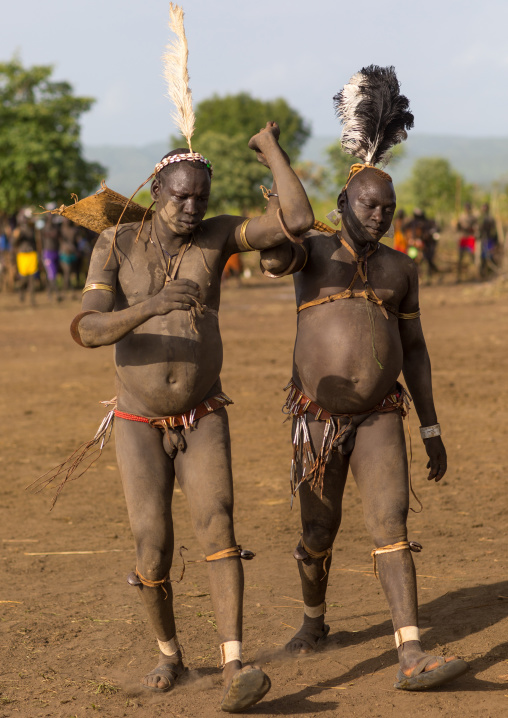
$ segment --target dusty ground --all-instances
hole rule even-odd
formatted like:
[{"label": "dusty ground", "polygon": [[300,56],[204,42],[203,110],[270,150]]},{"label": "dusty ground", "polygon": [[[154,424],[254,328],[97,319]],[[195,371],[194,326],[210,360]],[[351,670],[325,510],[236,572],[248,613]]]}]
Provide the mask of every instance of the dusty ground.
[{"label": "dusty ground", "polygon": [[[364,529],[358,495],[353,481],[346,490],[343,528],[336,543],[329,596],[330,648],[315,657],[287,661],[279,651],[302,619],[296,564],[291,554],[298,538],[298,510],[288,511],[289,426],[281,421],[282,388],[289,376],[295,320],[291,282],[273,283],[259,280],[242,289],[225,287],[221,323],[225,343],[224,388],[236,401],[230,411],[236,487],[236,517],[238,541],[258,553],[256,560],[246,565],[245,650],[247,659],[264,661],[273,683],[272,691],[250,714],[262,716],[383,716],[508,716],[508,591],[506,519],[507,427],[507,301],[475,286],[426,288],[422,296],[423,319],[434,367],[435,395],[450,462],[449,473],[439,486],[426,484],[422,442],[414,440],[413,478],[426,510],[410,517],[410,536],[424,543],[424,552],[416,557],[424,644],[428,650],[459,654],[470,662],[472,671],[446,689],[426,694],[408,694],[392,689],[397,661],[386,604],[370,565],[371,542]],[[67,718],[100,715],[110,717],[217,716],[221,693],[217,643],[204,565],[189,566],[184,582],[175,587],[179,631],[190,670],[189,681],[163,697],[142,691],[138,678],[155,664],[156,650],[135,592],[124,579],[133,566],[133,550],[112,442],[95,469],[67,488],[50,514],[50,492],[35,496],[23,490],[31,480],[66,456],[78,443],[92,436],[104,413],[98,402],[113,395],[112,357],[109,349],[86,351],[71,342],[67,328],[79,304],[69,300],[55,307],[39,294],[37,308],[21,307],[13,295],[0,295],[1,375],[0,493],[2,554],[0,599],[1,631],[0,718],[10,716]],[[177,543],[186,544],[189,558],[200,558],[182,494],[177,490],[174,504]],[[413,437],[419,423],[412,413]]]}]

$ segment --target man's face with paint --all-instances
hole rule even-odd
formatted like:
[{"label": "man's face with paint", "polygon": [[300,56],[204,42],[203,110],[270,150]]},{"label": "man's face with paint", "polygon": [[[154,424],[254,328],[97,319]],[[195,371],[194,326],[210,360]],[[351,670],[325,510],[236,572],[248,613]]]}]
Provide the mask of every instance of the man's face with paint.
[{"label": "man's face with paint", "polygon": [[153,181],[151,189],[152,198],[157,201],[157,214],[175,235],[184,236],[192,233],[198,226],[206,214],[211,184],[209,172],[204,169],[192,167],[188,161],[181,161],[177,166],[163,169]]},{"label": "man's face with paint", "polygon": [[[372,171],[362,169],[351,181],[347,189],[347,193],[350,207],[374,241],[378,242],[386,233],[390,227],[396,207],[396,198],[393,184]],[[341,194],[338,203],[339,210],[345,210],[345,200]]]}]

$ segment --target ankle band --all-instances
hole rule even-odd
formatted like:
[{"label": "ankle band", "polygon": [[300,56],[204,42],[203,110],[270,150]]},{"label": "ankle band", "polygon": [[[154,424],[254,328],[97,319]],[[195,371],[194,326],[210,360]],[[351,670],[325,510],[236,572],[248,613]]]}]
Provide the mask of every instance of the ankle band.
[{"label": "ankle band", "polygon": [[326,601],[316,606],[309,606],[304,603],[304,614],[311,618],[316,618],[321,616],[326,613]]},{"label": "ankle band", "polygon": [[157,640],[160,650],[164,655],[168,656],[172,656],[176,654],[180,649],[180,645],[176,635],[168,641],[162,641],[158,639]]},{"label": "ankle band", "polygon": [[410,641],[420,641],[420,634],[418,626],[406,626],[398,629],[395,633],[395,641],[397,649],[401,644]]},{"label": "ankle band", "polygon": [[235,660],[242,662],[242,641],[228,641],[220,644],[221,661],[221,666],[224,667],[228,663]]}]

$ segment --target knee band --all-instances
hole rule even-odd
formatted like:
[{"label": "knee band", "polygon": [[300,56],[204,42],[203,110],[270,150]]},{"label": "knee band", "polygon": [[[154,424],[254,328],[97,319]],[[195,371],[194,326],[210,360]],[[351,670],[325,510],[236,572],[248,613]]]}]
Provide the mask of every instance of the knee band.
[{"label": "knee band", "polygon": [[165,584],[169,581],[169,574],[162,579],[153,581],[145,578],[140,573],[137,566],[135,572],[131,572],[128,577],[129,584],[134,585],[142,585],[149,588],[156,588],[161,587],[165,594],[164,600],[167,600],[168,594]]},{"label": "knee band", "polygon": [[253,552],[248,550],[242,550],[242,546],[238,545],[217,552],[208,556],[206,556],[205,561],[210,562],[227,558],[237,557],[246,560],[251,560],[257,555]]},{"label": "knee band", "polygon": [[[322,567],[324,572],[324,574],[321,580],[323,580],[328,573],[326,566],[327,559],[332,556],[332,546],[320,552],[316,552],[310,549],[304,542],[303,537],[301,537],[300,541],[296,548],[294,553],[294,557],[298,560],[304,560],[307,558],[316,559],[323,558],[323,563]],[[300,550],[298,549],[303,549],[303,552]],[[307,554],[308,555],[303,555],[303,553]]]},{"label": "knee band", "polygon": [[417,542],[404,540],[396,543],[392,545],[388,545],[371,550],[371,556],[373,559],[373,566],[374,574],[377,579],[377,556],[383,554],[404,550],[409,550],[415,552],[420,552],[423,548],[421,544]]}]

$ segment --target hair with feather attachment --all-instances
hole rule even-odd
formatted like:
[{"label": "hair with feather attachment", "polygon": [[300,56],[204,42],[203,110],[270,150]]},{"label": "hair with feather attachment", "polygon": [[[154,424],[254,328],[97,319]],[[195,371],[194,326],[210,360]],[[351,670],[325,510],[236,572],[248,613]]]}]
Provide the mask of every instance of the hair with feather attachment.
[{"label": "hair with feather attachment", "polygon": [[360,159],[367,165],[386,164],[390,158],[390,149],[407,138],[407,131],[413,127],[414,118],[409,109],[409,99],[400,93],[400,85],[393,66],[385,67],[370,65],[354,75],[339,93],[334,96],[334,104],[337,115],[343,124],[341,143],[343,151]]},{"label": "hair with feather attachment", "polygon": [[170,2],[170,16],[169,27],[177,37],[167,45],[166,50],[163,56],[164,75],[167,85],[168,95],[175,107],[172,117],[181,133],[185,138],[192,153],[191,138],[194,132],[195,120],[192,102],[192,94],[189,88],[189,78],[187,65],[188,59],[188,46],[183,22],[184,14],[182,7]]}]

